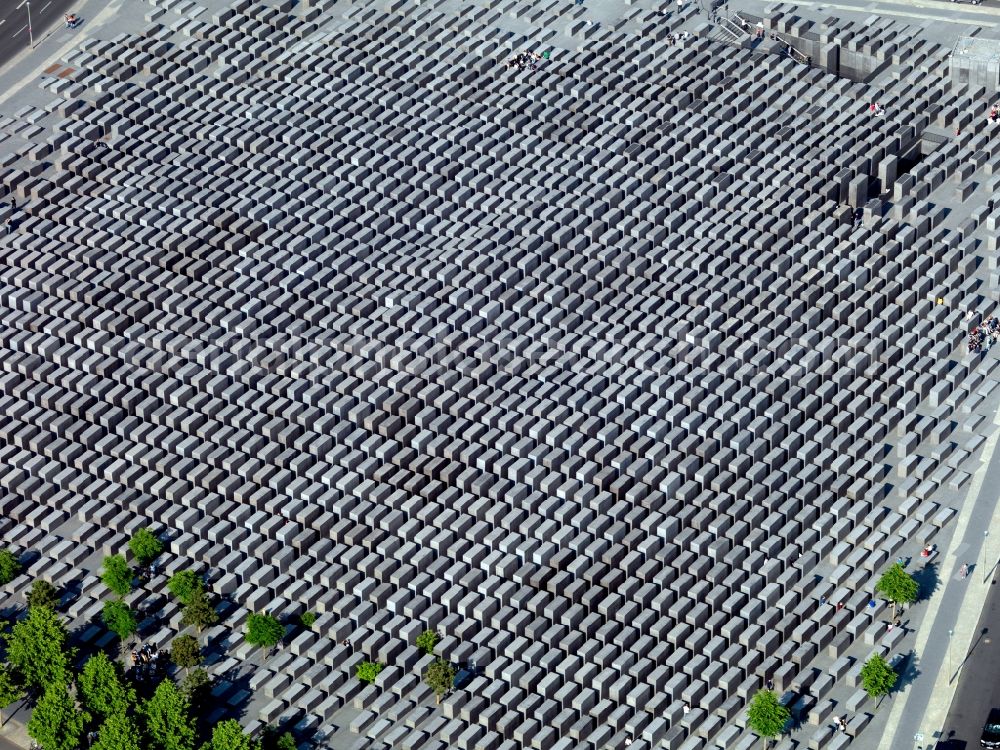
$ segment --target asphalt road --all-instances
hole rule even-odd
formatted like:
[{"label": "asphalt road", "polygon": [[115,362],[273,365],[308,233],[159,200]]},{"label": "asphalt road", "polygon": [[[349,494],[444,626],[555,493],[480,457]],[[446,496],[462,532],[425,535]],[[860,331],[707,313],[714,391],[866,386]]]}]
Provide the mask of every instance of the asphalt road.
[{"label": "asphalt road", "polygon": [[1,737],[0,738],[0,750],[23,750],[16,745]]},{"label": "asphalt road", "polygon": [[[967,655],[952,654],[951,675],[957,671],[964,660],[964,665],[958,677],[959,685],[945,723],[944,737],[938,744],[938,750],[971,750],[979,747],[979,740],[983,725],[991,708],[1000,706],[1000,600],[1000,582],[991,586],[983,612],[977,627],[977,633],[971,652]],[[985,574],[974,570],[969,575]]]},{"label": "asphalt road", "polygon": [[[18,7],[24,0],[4,0],[0,9],[0,66],[4,65],[20,52],[29,46],[27,6]],[[31,23],[34,40],[36,45],[42,40],[46,32],[57,23],[61,25],[65,14],[77,4],[77,0],[31,0]],[[59,29],[59,32],[69,33],[69,30]]]}]

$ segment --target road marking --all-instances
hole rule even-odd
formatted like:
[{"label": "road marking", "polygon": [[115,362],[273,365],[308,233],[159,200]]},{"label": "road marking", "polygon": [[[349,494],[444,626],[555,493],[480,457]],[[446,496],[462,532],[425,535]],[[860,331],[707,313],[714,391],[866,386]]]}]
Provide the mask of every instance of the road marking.
[{"label": "road marking", "polygon": [[51,0],[49,1],[51,2],[46,3],[46,5],[42,7],[40,13],[46,11],[44,10],[52,4]]},{"label": "road marking", "polygon": [[12,36],[15,37],[19,35],[20,33],[26,29],[27,29],[27,25],[25,25]]}]

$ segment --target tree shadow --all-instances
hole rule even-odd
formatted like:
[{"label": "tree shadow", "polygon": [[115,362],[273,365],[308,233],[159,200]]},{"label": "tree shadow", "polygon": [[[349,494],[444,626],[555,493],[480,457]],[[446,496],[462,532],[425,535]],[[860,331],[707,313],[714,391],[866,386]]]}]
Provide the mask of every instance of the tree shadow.
[{"label": "tree shadow", "polygon": [[253,665],[245,663],[239,663],[214,678],[211,690],[213,707],[204,718],[208,720],[208,724],[212,726],[219,721],[226,719],[242,719],[246,714],[253,697],[253,691],[250,685],[250,681],[256,670]]},{"label": "tree shadow", "polygon": [[906,653],[895,667],[898,675],[896,682],[889,696],[901,692],[918,678],[921,673],[917,666],[919,661],[914,649]]},{"label": "tree shadow", "polygon": [[929,561],[920,569],[911,575],[918,584],[917,602],[926,601],[936,592],[940,585],[939,563],[934,561]]},{"label": "tree shadow", "polygon": [[[940,741],[935,746],[935,750],[967,750],[969,744],[964,740],[954,739],[950,737]],[[948,734],[954,734],[954,731],[953,731]]]},{"label": "tree shadow", "polygon": [[60,598],[59,610],[63,610],[69,604],[76,601],[82,596],[83,590],[83,577],[73,579],[67,583],[59,590]]}]

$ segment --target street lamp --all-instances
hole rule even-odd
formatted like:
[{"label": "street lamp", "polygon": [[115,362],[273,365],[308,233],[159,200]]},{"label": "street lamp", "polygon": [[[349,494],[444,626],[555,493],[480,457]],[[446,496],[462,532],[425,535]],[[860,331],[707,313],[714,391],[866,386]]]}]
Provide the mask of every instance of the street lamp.
[{"label": "street lamp", "polygon": [[953,632],[953,629],[948,629],[948,662],[949,684],[951,683],[953,678],[952,673],[952,665],[951,648]]},{"label": "street lamp", "polygon": [[[989,530],[984,530],[983,535],[982,556],[984,569],[987,560],[986,551],[987,539],[989,534]],[[989,570],[985,570],[983,582],[985,583],[988,578],[989,578],[990,572]]]},{"label": "street lamp", "polygon": [[24,6],[28,7],[27,8],[28,23],[29,41],[30,46],[33,50],[33,36],[31,23],[30,8],[30,0],[25,0],[16,8],[19,9]]}]

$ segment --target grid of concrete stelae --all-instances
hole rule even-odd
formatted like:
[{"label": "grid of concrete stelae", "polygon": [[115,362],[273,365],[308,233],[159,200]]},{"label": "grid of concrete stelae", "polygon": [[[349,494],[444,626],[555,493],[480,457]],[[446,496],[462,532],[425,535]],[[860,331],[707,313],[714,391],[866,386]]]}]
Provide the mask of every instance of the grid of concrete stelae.
[{"label": "grid of concrete stelae", "polygon": [[[923,448],[946,443],[989,380],[994,359],[961,356],[965,311],[984,312],[983,239],[994,249],[996,216],[987,204],[956,225],[929,195],[946,190],[961,205],[994,170],[998,142],[988,134],[960,134],[898,180],[900,157],[935,123],[966,122],[978,93],[949,86],[932,62],[905,67],[896,84],[879,91],[886,116],[869,114],[870,88],[795,62],[695,38],[680,47],[665,39],[686,17],[633,12],[634,31],[574,26],[589,42],[585,51],[557,50],[534,71],[507,71],[500,62],[531,43],[494,24],[522,4],[353,7],[331,28],[304,14],[242,1],[226,12],[86,44],[66,62],[73,72],[42,79],[59,101],[42,137],[0,175],[19,204],[0,258],[1,540],[33,556],[29,573],[80,588],[65,610],[76,622],[94,622],[104,592],[94,574],[101,554],[121,551],[132,530],[148,524],[170,538],[164,569],[131,599],[169,624],[149,638],[166,643],[180,622],[176,605],[158,593],[165,576],[187,566],[205,571],[226,618],[207,633],[213,673],[223,674],[251,653],[239,634],[248,611],[319,612],[318,622],[254,671],[248,724],[289,722],[321,742],[351,706],[357,748],[575,749],[749,747],[744,711],[748,696],[771,680],[813,727],[810,748],[842,747],[870,718],[858,694],[847,734],[827,728],[831,689],[857,678],[844,654],[870,629],[870,582],[909,540],[930,540],[954,511],[933,501],[936,488],[966,482],[957,455]],[[437,653],[482,671],[436,707],[413,638],[428,626],[444,634]],[[367,658],[387,664],[375,688],[364,688],[351,674]],[[247,698],[240,687],[220,681],[217,711]],[[23,576],[2,594],[11,606],[31,579]],[[870,643],[891,656],[901,631]],[[101,628],[87,627],[81,640],[101,642]]]}]

